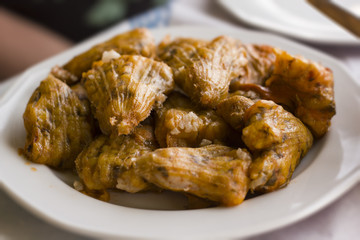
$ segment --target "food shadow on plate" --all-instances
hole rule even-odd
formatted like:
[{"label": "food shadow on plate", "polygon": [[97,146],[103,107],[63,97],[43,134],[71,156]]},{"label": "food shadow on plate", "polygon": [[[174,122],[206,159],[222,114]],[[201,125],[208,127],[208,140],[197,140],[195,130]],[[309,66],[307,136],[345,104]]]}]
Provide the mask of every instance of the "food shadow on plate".
[{"label": "food shadow on plate", "polygon": [[[103,202],[103,204],[112,204],[124,207],[153,210],[184,210],[193,208],[195,207],[189,206],[189,200],[184,194],[170,191],[164,191],[142,192],[134,194],[125,192],[120,190],[113,189],[108,190],[111,199],[107,202]],[[79,180],[79,178],[74,171],[70,170],[66,171],[62,171],[51,169],[52,173],[61,181],[76,191],[73,186],[74,182]],[[89,196],[83,195],[87,198]],[[203,204],[207,204],[204,201]]]}]

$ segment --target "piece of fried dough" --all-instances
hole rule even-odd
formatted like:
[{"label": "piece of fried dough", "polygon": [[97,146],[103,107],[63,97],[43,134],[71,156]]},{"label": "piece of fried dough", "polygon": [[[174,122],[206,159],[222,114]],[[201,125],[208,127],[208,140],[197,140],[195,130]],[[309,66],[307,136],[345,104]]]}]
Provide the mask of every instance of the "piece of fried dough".
[{"label": "piece of fried dough", "polygon": [[235,134],[232,129],[221,117],[217,116],[214,110],[208,109],[201,109],[193,105],[188,97],[174,91],[168,98],[161,109],[157,109],[156,120],[155,134],[161,148],[162,147],[197,147],[207,145],[214,143],[235,143],[231,140],[241,138]]},{"label": "piece of fried dough", "polygon": [[189,96],[194,103],[211,108],[215,106],[219,100],[227,94],[229,87],[230,81],[241,73],[242,68],[247,62],[245,51],[241,42],[226,36],[220,36],[209,42],[200,41],[185,39],[176,40],[167,44],[159,44],[158,57],[173,68],[175,81],[178,86]]},{"label": "piece of fried dough", "polygon": [[266,45],[248,44],[244,44],[245,52],[246,50],[246,55],[248,62],[247,64],[243,66],[242,70],[239,76],[232,81],[238,81],[243,84],[251,83],[254,84],[263,85],[265,80],[270,76],[273,70],[275,59],[276,59],[273,47]]},{"label": "piece of fried dough", "polygon": [[315,62],[306,59],[302,57],[295,57],[282,50],[276,50],[276,60],[273,73],[269,79],[265,81],[265,86],[269,88],[275,99],[278,99],[278,102],[287,106],[294,115],[301,119],[311,130],[315,137],[321,137],[326,133],[331,123],[331,119],[335,114],[334,87],[333,75],[331,70]]},{"label": "piece of fried dough", "polygon": [[244,199],[248,190],[249,179],[248,178],[248,170],[251,160],[250,154],[245,150],[232,148],[220,145],[210,145],[200,148],[178,148],[178,147],[159,149],[144,155],[137,159],[136,164],[136,169],[137,173],[151,183],[168,190],[190,193],[199,197],[208,199],[229,206],[240,204]]},{"label": "piece of fried dough", "polygon": [[222,100],[217,107],[217,111],[233,128],[242,133],[242,139],[253,155],[253,161],[250,168],[250,190],[253,192],[270,192],[284,186],[289,182],[295,168],[311,147],[313,142],[313,138],[311,133],[301,121],[283,108],[272,101],[262,100],[254,102],[247,98],[233,93],[228,98]]},{"label": "piece of fried dough", "polygon": [[313,138],[311,133],[303,123],[297,118],[272,101],[263,100],[259,100],[246,111],[244,119],[245,125],[242,131],[242,139],[246,145],[254,155],[254,160],[251,165],[249,174],[251,181],[250,186],[250,190],[254,192],[268,192],[273,191],[288,184],[293,173],[296,167],[311,147],[313,142]]},{"label": "piece of fried dough", "polygon": [[23,115],[24,123],[27,133],[25,148],[24,152],[28,159],[34,162],[44,164],[58,168],[69,168],[74,166],[74,161],[77,156],[88,143],[93,139],[94,131],[93,120],[91,114],[89,102],[85,99],[80,100],[75,92],[70,89],[66,84],[53,76],[49,75],[34,92],[29,101]]},{"label": "piece of fried dough", "polygon": [[96,45],[87,51],[75,57],[63,66],[63,68],[72,74],[77,78],[66,78],[68,84],[73,84],[76,80],[80,80],[83,72],[88,71],[91,67],[93,62],[100,60],[104,51],[108,51],[113,50],[120,54],[129,55],[141,55],[145,57],[150,57],[150,58],[155,56],[155,44],[154,39],[151,33],[148,29],[142,28],[139,28],[123,33],[116,36],[102,43]]},{"label": "piece of fried dough", "polygon": [[260,98],[271,100],[282,105],[307,125],[316,138],[322,137],[328,130],[331,123],[331,119],[335,114],[334,86],[333,75],[331,70],[315,62],[311,61],[299,56],[293,56],[279,49],[274,49],[276,58],[271,76],[264,82],[264,86],[253,84],[243,84],[239,81],[235,82],[231,85],[231,90],[251,91],[257,93]]},{"label": "piece of fried dough", "polygon": [[154,136],[152,126],[138,126],[131,135],[112,136],[112,137],[101,135],[94,140],[76,159],[76,168],[79,176],[89,190],[105,190],[111,188],[117,188],[132,193],[147,189],[149,186],[141,177],[135,174],[133,166],[135,159],[140,156],[155,149],[157,146]]},{"label": "piece of fried dough", "polygon": [[107,62],[100,61],[95,63],[90,71],[84,73],[82,82],[88,94],[89,99],[95,110],[94,113],[95,117],[99,122],[100,127],[103,133],[107,135],[114,133],[118,135],[124,134],[128,134],[142,121],[148,117],[154,105],[160,105],[164,102],[166,98],[165,94],[169,92],[173,89],[174,85],[172,70],[164,63],[140,56],[130,55],[123,55],[116,59],[112,59]]}]

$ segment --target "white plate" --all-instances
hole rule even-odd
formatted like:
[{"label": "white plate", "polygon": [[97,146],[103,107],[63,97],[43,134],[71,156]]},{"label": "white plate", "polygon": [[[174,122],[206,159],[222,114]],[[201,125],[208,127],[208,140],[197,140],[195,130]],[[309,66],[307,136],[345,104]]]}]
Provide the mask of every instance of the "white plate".
[{"label": "white plate", "polygon": [[320,62],[333,70],[335,78],[337,113],[333,120],[330,132],[314,146],[298,167],[289,186],[281,190],[251,199],[236,207],[226,208],[221,207],[196,210],[163,210],[167,209],[182,209],[183,200],[176,194],[126,194],[114,193],[113,203],[106,203],[86,196],[71,188],[72,176],[54,171],[45,166],[29,163],[18,155],[18,149],[24,145],[25,137],[22,116],[26,104],[32,92],[49,71],[51,66],[64,63],[73,56],[94,44],[119,33],[114,29],[30,69],[21,76],[0,102],[0,127],[1,131],[0,146],[1,159],[0,164],[0,175],[3,187],[21,204],[34,213],[48,221],[66,229],[91,236],[106,238],[111,237],[126,237],[163,239],[176,238],[208,238],[243,237],[255,235],[287,225],[304,218],[327,205],[357,183],[360,178],[360,129],[358,125],[360,121],[360,88],[340,62],[320,52],[279,37],[267,34],[234,29],[222,30],[211,28],[183,26],[152,30],[158,41],[168,34],[175,36],[183,36],[209,39],[222,34],[227,34],[247,42],[270,44],[286,50],[293,54],[300,54]]},{"label": "white plate", "polygon": [[[299,39],[314,43],[337,44],[343,44],[360,45],[360,39],[356,37],[319,12],[304,0],[253,0],[249,1],[229,0],[218,0],[219,3],[236,17],[245,22],[251,25],[280,33]],[[346,3],[349,8],[360,7],[358,0],[347,0]]]}]

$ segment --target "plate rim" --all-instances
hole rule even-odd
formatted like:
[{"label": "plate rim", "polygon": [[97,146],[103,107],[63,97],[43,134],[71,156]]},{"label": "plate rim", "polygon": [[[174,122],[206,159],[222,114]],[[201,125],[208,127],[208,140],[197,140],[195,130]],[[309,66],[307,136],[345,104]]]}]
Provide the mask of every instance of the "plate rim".
[{"label": "plate rim", "polygon": [[[355,172],[342,181],[335,187],[327,193],[328,194],[310,208],[305,208],[302,213],[285,222],[283,221],[280,225],[275,227],[270,225],[256,233],[240,236],[245,237],[253,236],[290,225],[322,209],[342,195],[360,181],[360,169],[355,169]],[[115,235],[105,235],[107,233],[91,232],[87,229],[83,229],[75,227],[61,221],[61,220],[52,218],[32,205],[10,189],[2,179],[0,179],[0,186],[13,198],[19,203],[31,212],[43,219],[48,221],[67,230],[90,236],[95,236],[102,237],[106,236],[111,237],[135,237],[137,236]],[[290,40],[267,33],[261,33],[254,31],[245,30],[233,28],[232,31],[243,32],[247,32],[251,34],[256,34],[265,35],[279,40],[290,46],[297,48],[310,50],[316,54],[318,54],[337,65],[356,85],[360,90],[360,84],[356,81],[354,79],[350,72],[344,64],[336,59],[318,50],[303,45]],[[27,76],[32,74],[32,72],[39,70],[50,63],[77,48],[77,45],[63,53],[57,55],[41,62],[30,68],[21,75],[0,101],[0,112],[5,105],[12,99],[11,97],[21,85],[22,81],[21,80]],[[204,31],[214,30],[214,28],[201,26],[188,26],[184,26],[166,27],[167,28],[149,29],[152,31],[169,31],[169,29],[173,30],[182,31],[192,29]],[[220,32],[231,32],[231,29],[219,29]],[[236,235],[230,235],[224,237],[239,237]],[[89,43],[93,41],[85,41]],[[98,39],[95,36],[94,39]]]}]

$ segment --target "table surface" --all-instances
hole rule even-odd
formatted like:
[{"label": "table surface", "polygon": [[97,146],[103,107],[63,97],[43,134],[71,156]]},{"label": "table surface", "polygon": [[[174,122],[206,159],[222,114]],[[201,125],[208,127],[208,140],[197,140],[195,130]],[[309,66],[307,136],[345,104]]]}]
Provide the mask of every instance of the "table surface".
[{"label": "table surface", "polygon": [[[360,184],[357,184],[355,187],[324,209],[301,221],[287,227],[268,233],[250,238],[255,240],[270,239],[288,239],[290,235],[292,239],[335,239],[356,239],[360,234]],[[10,198],[4,191],[0,189],[0,240],[13,239],[92,239],[87,237],[82,236],[63,230],[44,221],[33,215],[24,209]],[[200,0],[202,1],[181,0],[172,2],[172,14],[170,24],[173,25],[193,23],[211,25],[218,27],[224,27],[227,25],[236,25],[240,27],[248,27],[234,18],[213,1]],[[357,80],[360,81],[360,70],[358,67],[360,64],[360,47],[331,46],[311,45],[341,60],[347,65]],[[16,76],[0,83],[0,98],[3,94],[9,88]],[[184,18],[182,12],[187,11],[196,13],[196,17]],[[353,156],[359,159],[360,156]]]}]

